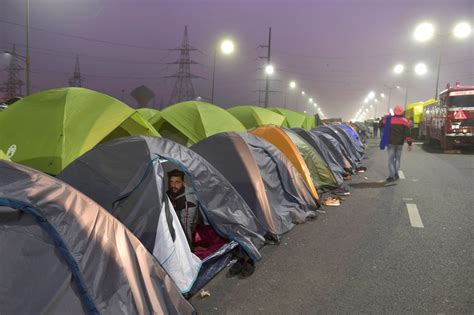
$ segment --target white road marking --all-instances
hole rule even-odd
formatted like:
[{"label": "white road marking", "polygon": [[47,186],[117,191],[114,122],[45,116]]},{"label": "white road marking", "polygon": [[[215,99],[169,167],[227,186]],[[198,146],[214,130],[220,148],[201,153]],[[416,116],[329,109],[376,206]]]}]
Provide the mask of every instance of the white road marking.
[{"label": "white road marking", "polygon": [[398,173],[400,179],[405,179],[405,175],[404,175],[403,171],[399,170]]},{"label": "white road marking", "polygon": [[408,212],[411,225],[416,228],[424,228],[418,209],[416,204],[410,204],[408,203],[406,204]]},{"label": "white road marking", "polygon": [[411,201],[414,199],[412,198],[403,198],[404,201]]}]

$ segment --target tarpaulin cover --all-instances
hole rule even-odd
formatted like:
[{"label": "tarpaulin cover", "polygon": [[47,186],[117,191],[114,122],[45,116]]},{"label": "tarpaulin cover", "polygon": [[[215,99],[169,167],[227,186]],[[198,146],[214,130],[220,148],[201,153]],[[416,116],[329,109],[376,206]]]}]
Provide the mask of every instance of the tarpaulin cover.
[{"label": "tarpaulin cover", "polygon": [[319,196],[316,189],[315,185],[312,180],[310,172],[303,158],[295,145],[285,132],[280,128],[273,126],[263,126],[261,127],[255,128],[249,131],[250,133],[259,137],[269,142],[279,149],[293,164],[303,178],[308,188],[311,192],[314,198],[319,201]]},{"label": "tarpaulin cover", "polygon": [[189,101],[176,104],[168,107],[161,111],[161,118],[159,122],[155,124],[160,133],[165,137],[181,144],[188,146],[219,132],[234,131],[247,131],[242,123],[230,113],[219,107],[208,103],[193,101]]},{"label": "tarpaulin cover", "polygon": [[98,146],[78,159],[62,172],[59,177],[92,198],[118,218],[136,235],[151,252],[155,247],[155,243],[158,219],[161,212],[165,175],[159,160],[164,159],[172,163],[185,172],[200,205],[211,225],[224,238],[236,241],[256,260],[260,259],[259,247],[263,247],[265,231],[249,207],[228,181],[211,165],[203,158],[193,151],[168,139],[138,136],[113,140]]},{"label": "tarpaulin cover", "polygon": [[222,173],[236,189],[245,200],[261,223],[274,239],[287,232],[296,224],[305,222],[308,216],[312,217],[316,214],[306,206],[302,206],[290,193],[285,191],[279,176],[280,169],[276,168],[271,156],[259,155],[258,163],[251,148],[243,138],[243,134],[254,143],[264,142],[257,137],[243,133],[221,133],[210,137],[195,144],[190,148],[202,156]]},{"label": "tarpaulin cover", "polygon": [[336,158],[326,144],[320,140],[317,136],[311,133],[300,128],[294,128],[293,131],[295,132],[314,148],[327,164],[333,173],[336,178],[338,184],[341,185],[343,181],[343,177],[346,172],[343,167],[339,165]]},{"label": "tarpaulin cover", "polygon": [[290,138],[297,147],[299,151],[310,171],[313,181],[316,185],[320,192],[328,189],[340,187],[333,173],[327,164],[323,159],[311,145],[302,138],[296,133],[286,128],[285,131]]},{"label": "tarpaulin cover", "polygon": [[0,160],[0,285],[0,314],[179,314],[193,314],[193,308],[183,297],[169,276],[136,237],[117,220],[106,211],[90,199],[61,181],[24,166]]},{"label": "tarpaulin cover", "polygon": [[79,156],[86,152],[102,141],[122,136],[139,134],[148,135],[158,135],[155,129],[133,109],[121,102],[107,95],[87,89],[71,87],[44,91],[31,95],[20,100],[0,114],[0,149],[6,152],[15,148],[14,153],[11,157],[12,161],[23,164],[53,175],[58,173]]},{"label": "tarpaulin cover", "polygon": [[280,114],[286,117],[286,121],[283,123],[282,127],[291,128],[303,128],[307,117],[306,116],[305,114],[294,111],[284,108],[267,108],[270,110]]},{"label": "tarpaulin cover", "polygon": [[282,115],[278,113],[264,108],[253,106],[238,106],[228,109],[227,111],[237,118],[244,126],[248,129],[265,125],[272,125],[281,126],[284,122],[286,118]]}]

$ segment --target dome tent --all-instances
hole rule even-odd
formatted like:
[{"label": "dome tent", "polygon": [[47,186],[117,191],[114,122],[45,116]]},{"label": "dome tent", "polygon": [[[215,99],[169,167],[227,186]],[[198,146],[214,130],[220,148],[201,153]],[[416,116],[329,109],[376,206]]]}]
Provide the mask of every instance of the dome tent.
[{"label": "dome tent", "polygon": [[[58,177],[92,198],[127,226],[156,257],[174,257],[161,262],[170,275],[175,275],[175,281],[185,284],[181,288],[182,292],[192,295],[226,265],[230,260],[230,251],[238,244],[255,260],[259,260],[261,256],[259,250],[264,245],[266,232],[243,199],[220,173],[199,155],[191,150],[168,139],[137,136],[118,139],[102,144],[91,150],[69,165]],[[165,176],[165,169],[171,166],[184,172],[206,218],[218,234],[231,242],[215,249],[214,253],[200,260],[197,267],[186,243],[172,237],[168,244],[161,244],[158,240],[167,238],[166,231],[157,229],[163,210],[166,183]],[[174,229],[179,229],[181,225],[171,225],[172,220],[168,224],[171,234]],[[182,259],[172,256],[177,252],[184,253]],[[183,272],[188,269],[194,269],[189,272]]]},{"label": "dome tent", "polygon": [[230,131],[246,131],[246,129],[238,119],[225,110],[217,106],[207,103],[195,101],[189,101],[172,105],[161,111],[161,118],[158,122],[154,124],[157,129],[163,137],[167,138],[185,146],[189,146],[216,133]]},{"label": "dome tent", "polygon": [[0,117],[0,149],[12,152],[11,161],[29,166],[49,174],[55,175],[75,159],[101,142],[122,136],[142,134],[155,136],[159,135],[154,128],[134,110],[116,99],[98,92],[82,88],[76,88],[72,87],[48,90],[31,95],[20,100],[4,111]]},{"label": "dome tent", "polygon": [[184,314],[194,314],[192,306],[183,298],[169,276],[133,234],[106,211],[90,199],[63,182],[32,169],[15,163],[0,161],[0,263],[1,285],[9,290],[0,290],[0,314],[28,314],[35,313],[68,314],[149,314],[153,313]]}]

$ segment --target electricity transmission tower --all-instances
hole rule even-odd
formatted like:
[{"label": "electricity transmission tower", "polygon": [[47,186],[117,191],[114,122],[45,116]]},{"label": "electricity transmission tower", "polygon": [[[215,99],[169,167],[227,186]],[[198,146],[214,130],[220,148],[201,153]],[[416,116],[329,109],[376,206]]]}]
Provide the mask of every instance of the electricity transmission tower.
[{"label": "electricity transmission tower", "polygon": [[19,74],[23,69],[18,63],[19,55],[16,54],[16,49],[14,44],[11,52],[9,52],[11,59],[8,67],[3,70],[7,72],[7,78],[5,82],[0,86],[0,91],[3,92],[3,98],[5,101],[18,96],[22,96],[22,87],[25,83],[19,78]]},{"label": "electricity transmission tower", "polygon": [[173,88],[169,102],[169,104],[173,104],[185,101],[193,100],[196,96],[192,82],[192,79],[201,78],[201,77],[191,74],[191,65],[197,65],[198,63],[190,59],[190,51],[197,51],[197,49],[191,46],[189,42],[187,26],[185,26],[185,29],[182,43],[180,47],[174,49],[170,49],[170,51],[180,51],[180,58],[176,61],[168,64],[173,64],[179,66],[177,74],[165,77],[168,78],[177,78]]},{"label": "electricity transmission tower", "polygon": [[80,71],[80,68],[79,57],[76,55],[75,65],[74,72],[73,76],[69,79],[69,86],[72,87],[82,87],[82,79]]}]

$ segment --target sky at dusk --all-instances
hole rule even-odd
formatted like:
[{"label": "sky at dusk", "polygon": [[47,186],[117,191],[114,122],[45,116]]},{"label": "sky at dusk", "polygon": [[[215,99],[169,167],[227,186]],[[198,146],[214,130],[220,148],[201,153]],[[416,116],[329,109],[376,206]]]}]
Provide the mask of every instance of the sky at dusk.
[{"label": "sky at dusk", "polygon": [[[408,102],[423,100],[434,96],[438,58],[440,50],[442,54],[440,88],[444,88],[448,81],[474,85],[474,35],[462,42],[449,35],[456,21],[465,20],[474,25],[474,0],[426,0],[371,1],[314,0],[310,1],[286,0],[176,0],[170,1],[148,0],[31,0],[30,22],[31,76],[33,92],[51,88],[67,86],[74,69],[75,55],[79,56],[84,87],[104,92],[120,99],[125,89],[125,103],[135,107],[135,101],[128,93],[143,83],[156,93],[158,103],[167,104],[175,80],[163,78],[177,72],[177,66],[166,64],[178,60],[179,53],[167,51],[180,45],[185,25],[187,25],[191,44],[200,50],[192,53],[191,58],[201,64],[192,67],[193,73],[204,78],[192,80],[197,94],[210,99],[213,50],[222,38],[233,38],[237,49],[232,56],[217,55],[215,104],[225,107],[256,104],[258,100],[257,90],[264,87],[262,83],[263,61],[258,58],[267,52],[259,45],[265,45],[268,37],[268,28],[272,26],[272,63],[275,67],[271,90],[280,91],[270,95],[270,106],[283,106],[286,92],[287,106],[292,109],[311,110],[307,101],[300,94],[288,91],[288,81],[296,80],[299,91],[303,90],[319,104],[327,116],[351,119],[370,90],[388,94],[387,86],[408,86]],[[19,54],[25,54],[25,0],[0,0],[0,50],[10,50],[15,43]],[[439,37],[428,43],[418,43],[413,40],[412,33],[417,23],[426,20],[434,22]],[[409,68],[419,61],[425,61],[430,71],[423,78],[408,72],[399,78],[392,74],[392,67],[401,61]],[[405,90],[392,90],[392,104],[404,102]],[[387,109],[387,100],[380,99],[376,114],[381,116]],[[0,53],[0,68],[7,66],[10,57]],[[6,75],[2,71],[0,81],[4,82]]]}]

